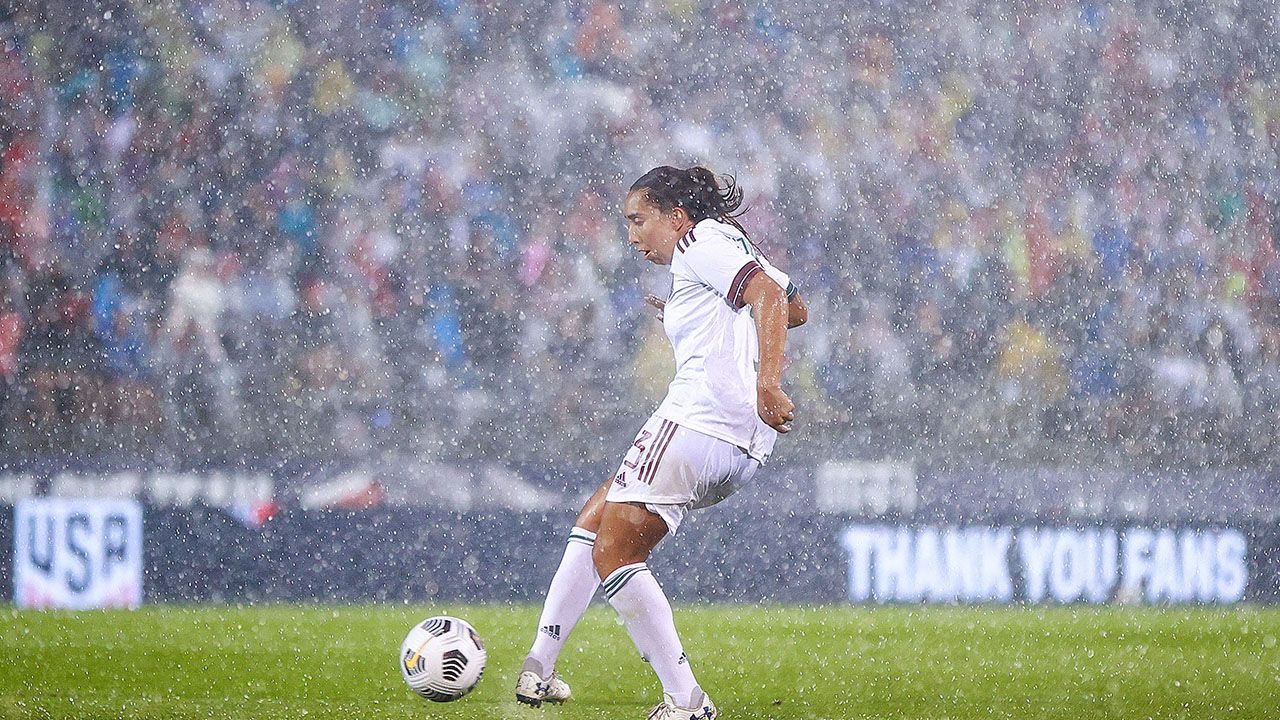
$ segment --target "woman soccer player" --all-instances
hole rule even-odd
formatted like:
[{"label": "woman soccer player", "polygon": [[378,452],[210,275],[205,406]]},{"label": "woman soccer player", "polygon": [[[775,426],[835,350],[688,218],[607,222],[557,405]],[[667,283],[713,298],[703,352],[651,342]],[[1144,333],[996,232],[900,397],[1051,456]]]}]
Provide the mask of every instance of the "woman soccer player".
[{"label": "woman soccer player", "polygon": [[668,532],[675,533],[688,511],[719,503],[752,478],[772,450],[777,434],[789,432],[795,406],[780,386],[786,331],[807,321],[807,311],[791,280],[759,254],[732,215],[742,203],[742,191],[729,179],[723,189],[714,173],[702,166],[683,170],[663,165],[648,172],[631,186],[624,207],[629,243],[649,261],[670,267],[674,284],[668,301],[649,300],[662,311],[664,327],[674,350],[677,370],[665,399],[637,435],[616,474],[604,482],[583,507],[570,534],[564,556],[550,586],[534,642],[516,685],[517,701],[535,706],[569,700],[570,688],[553,669],[561,648],[600,585],[623,620],[638,650],[651,665],[663,685],[664,701],[649,714],[650,720],[714,720],[717,708],[697,683],[676,632],[670,603],[645,564],[651,552]]}]

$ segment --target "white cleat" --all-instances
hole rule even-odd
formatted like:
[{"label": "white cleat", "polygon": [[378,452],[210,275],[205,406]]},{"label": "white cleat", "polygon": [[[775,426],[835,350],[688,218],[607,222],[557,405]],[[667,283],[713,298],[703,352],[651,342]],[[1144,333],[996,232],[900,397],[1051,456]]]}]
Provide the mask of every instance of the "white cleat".
[{"label": "white cleat", "polygon": [[558,673],[554,672],[546,679],[540,678],[535,672],[526,671],[521,673],[518,679],[515,693],[517,701],[537,708],[544,702],[556,704],[564,703],[571,698],[571,692],[569,685],[561,679]]},{"label": "white cleat", "polygon": [[700,707],[690,708],[683,708],[676,705],[670,695],[664,693],[664,702],[653,709],[648,716],[646,720],[716,720],[718,712],[716,707],[708,695],[704,694],[704,698]]}]

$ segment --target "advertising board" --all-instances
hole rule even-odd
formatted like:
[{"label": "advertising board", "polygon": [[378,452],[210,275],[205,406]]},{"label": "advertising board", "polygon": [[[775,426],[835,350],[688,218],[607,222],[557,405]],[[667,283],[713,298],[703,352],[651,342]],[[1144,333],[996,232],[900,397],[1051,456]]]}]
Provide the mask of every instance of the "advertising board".
[{"label": "advertising board", "polygon": [[1242,600],[1249,585],[1248,544],[1245,533],[1233,528],[1157,528],[1138,526],[1049,527],[1037,526],[908,526],[851,524],[844,529],[840,539],[848,561],[848,599],[854,602],[1006,602],[1057,603],[1230,604]]},{"label": "advertising board", "polygon": [[143,599],[143,560],[142,507],[137,501],[128,499],[27,498],[14,506],[13,547],[14,602],[20,607],[80,609],[101,608],[136,608]]}]

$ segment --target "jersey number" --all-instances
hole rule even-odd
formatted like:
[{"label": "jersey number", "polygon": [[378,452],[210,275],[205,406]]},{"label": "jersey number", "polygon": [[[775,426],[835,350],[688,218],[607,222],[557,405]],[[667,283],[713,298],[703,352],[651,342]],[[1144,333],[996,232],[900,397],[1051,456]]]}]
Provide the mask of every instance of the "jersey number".
[{"label": "jersey number", "polygon": [[633,442],[633,447],[639,451],[635,453],[636,462],[624,458],[623,465],[632,470],[638,467],[640,458],[646,450],[646,443],[653,435],[647,430],[642,430],[639,436]]},{"label": "jersey number", "polygon": [[761,259],[758,250],[744,237],[738,237],[737,241],[742,247],[745,253],[747,254],[758,262]]}]

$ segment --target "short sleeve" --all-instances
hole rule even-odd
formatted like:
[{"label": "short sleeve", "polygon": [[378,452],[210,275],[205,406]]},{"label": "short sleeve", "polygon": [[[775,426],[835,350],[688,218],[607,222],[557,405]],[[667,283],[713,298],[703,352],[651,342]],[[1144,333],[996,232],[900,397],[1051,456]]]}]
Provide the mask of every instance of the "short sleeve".
[{"label": "short sleeve", "polygon": [[788,274],[780,270],[773,265],[763,256],[759,256],[757,259],[766,274],[785,290],[786,296],[789,301],[798,291]]},{"label": "short sleeve", "polygon": [[748,251],[748,245],[714,229],[694,228],[677,243],[677,250],[682,256],[690,271],[701,281],[723,296],[726,302],[735,309],[743,307],[744,302],[742,296],[750,279],[765,270],[754,254]]}]

